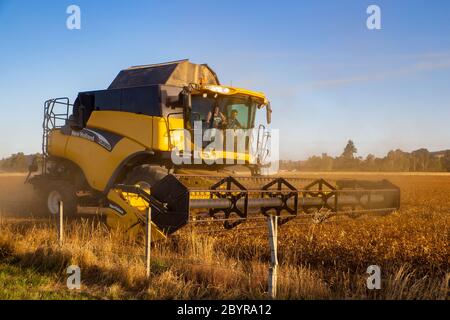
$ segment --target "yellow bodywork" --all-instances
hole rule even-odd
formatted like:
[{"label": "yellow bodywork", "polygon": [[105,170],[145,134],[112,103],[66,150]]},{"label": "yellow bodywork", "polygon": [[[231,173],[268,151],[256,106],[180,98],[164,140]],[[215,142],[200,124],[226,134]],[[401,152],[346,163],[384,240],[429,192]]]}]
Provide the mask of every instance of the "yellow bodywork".
[{"label": "yellow bodywork", "polygon": [[122,139],[115,147],[111,153],[97,144],[79,137],[63,135],[60,131],[53,131],[49,138],[49,151],[52,155],[68,159],[77,164],[82,170],[86,178],[89,185],[94,189],[103,192],[107,184],[114,171],[125,158],[129,155],[140,151],[144,151],[145,147],[127,138]]},{"label": "yellow bodywork", "polygon": [[[126,137],[148,149],[159,151],[170,151],[172,147],[176,147],[182,150],[184,145],[183,138],[174,138],[179,134],[174,134],[174,130],[178,132],[184,128],[184,121],[180,118],[171,118],[167,119],[163,117],[157,117],[117,111],[98,111],[92,113],[87,125],[90,128],[102,129]],[[172,146],[169,145],[169,132],[171,132],[171,137],[170,141]]]},{"label": "yellow bodywork", "polygon": [[[123,215],[118,214],[114,209],[108,207],[107,218],[107,222],[108,226],[114,229],[119,229],[125,232],[130,238],[134,238],[141,233],[142,233],[146,222],[146,210],[139,210],[140,208],[133,205],[132,201],[128,197],[134,198],[136,196],[127,194],[115,189],[111,189],[108,194],[107,198],[115,205],[119,205],[126,213]],[[151,239],[154,241],[165,239],[166,235],[162,232],[159,229],[154,223],[151,223]],[[145,207],[148,208],[148,203]]]},{"label": "yellow bodywork", "polygon": [[[83,172],[90,186],[95,190],[104,191],[109,180],[118,166],[129,156],[139,152],[148,150],[155,151],[170,151],[168,135],[169,130],[167,128],[173,129],[183,127],[183,120],[174,118],[167,121],[161,117],[154,117],[123,112],[107,111],[93,112],[87,124],[88,128],[105,130],[123,137],[110,152],[98,144],[83,138],[76,136],[62,134],[60,130],[55,130],[50,134],[49,139],[48,151],[51,155],[68,159],[77,164]],[[184,143],[181,137],[177,141],[181,150]]]}]

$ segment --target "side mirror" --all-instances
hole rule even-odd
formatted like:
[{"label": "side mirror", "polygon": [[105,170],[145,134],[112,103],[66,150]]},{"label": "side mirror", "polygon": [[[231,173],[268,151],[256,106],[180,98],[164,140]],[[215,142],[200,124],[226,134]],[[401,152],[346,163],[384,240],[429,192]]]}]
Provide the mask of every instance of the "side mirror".
[{"label": "side mirror", "polygon": [[185,87],[181,93],[179,95],[179,103],[182,105],[184,114],[185,121],[185,125],[187,129],[191,129],[191,122],[192,104],[192,100],[190,91],[188,87]]},{"label": "side mirror", "polygon": [[266,110],[267,124],[270,124],[272,119],[272,109],[270,103],[270,101],[266,106]]},{"label": "side mirror", "polygon": [[188,109],[192,109],[192,100],[191,95],[189,90],[185,89],[180,94],[180,100],[184,108]]}]

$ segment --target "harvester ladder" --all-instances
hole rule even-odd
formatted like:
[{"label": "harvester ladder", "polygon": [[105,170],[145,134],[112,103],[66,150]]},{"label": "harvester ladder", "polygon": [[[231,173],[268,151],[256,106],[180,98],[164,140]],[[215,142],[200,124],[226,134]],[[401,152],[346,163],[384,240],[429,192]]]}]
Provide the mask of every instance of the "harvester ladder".
[{"label": "harvester ladder", "polygon": [[44,104],[44,112],[43,129],[42,150],[44,157],[48,157],[48,138],[51,131],[55,129],[59,129],[65,125],[70,113],[73,106],[70,102],[69,98],[65,97],[63,98],[59,98],[47,100]]}]

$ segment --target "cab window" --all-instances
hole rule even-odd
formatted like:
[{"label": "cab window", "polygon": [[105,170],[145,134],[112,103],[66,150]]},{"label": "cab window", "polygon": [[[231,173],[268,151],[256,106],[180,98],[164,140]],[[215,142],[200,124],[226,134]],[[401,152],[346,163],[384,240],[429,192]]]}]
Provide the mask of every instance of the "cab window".
[{"label": "cab window", "polygon": [[245,97],[235,97],[221,96],[217,98],[210,96],[205,97],[202,95],[194,95],[192,98],[192,110],[191,123],[193,127],[195,121],[202,121],[203,128],[209,128],[209,124],[207,122],[208,113],[213,111],[215,104],[217,104],[221,113],[226,117],[227,122],[233,119],[233,113],[235,113],[237,121],[242,129],[249,129],[253,127],[254,118],[254,114],[256,111],[256,103]]}]

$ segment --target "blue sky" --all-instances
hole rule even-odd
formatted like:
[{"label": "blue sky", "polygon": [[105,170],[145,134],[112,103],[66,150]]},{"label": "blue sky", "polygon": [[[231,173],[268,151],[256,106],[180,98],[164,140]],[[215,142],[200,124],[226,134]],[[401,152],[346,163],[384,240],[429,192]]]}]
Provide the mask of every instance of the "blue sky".
[{"label": "blue sky", "polygon": [[[207,63],[216,70],[222,82],[265,92],[271,100],[274,111],[272,128],[280,128],[282,158],[299,159],[324,152],[335,155],[340,153],[348,139],[353,138],[361,156],[371,153],[381,156],[391,149],[398,148],[409,151],[422,147],[437,150],[450,148],[450,1],[420,1],[416,0],[372,1],[207,1],[63,1],[42,1],[0,0],[0,157],[20,151],[39,152],[41,144],[41,127],[44,99],[68,95],[72,100],[79,91],[106,88],[120,70],[132,65],[155,63],[188,58],[197,63]],[[71,3],[81,7],[81,30],[67,30],[66,25],[66,9]],[[367,8],[371,3],[381,7],[382,30],[366,29]]]}]

